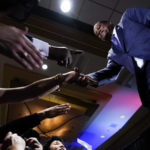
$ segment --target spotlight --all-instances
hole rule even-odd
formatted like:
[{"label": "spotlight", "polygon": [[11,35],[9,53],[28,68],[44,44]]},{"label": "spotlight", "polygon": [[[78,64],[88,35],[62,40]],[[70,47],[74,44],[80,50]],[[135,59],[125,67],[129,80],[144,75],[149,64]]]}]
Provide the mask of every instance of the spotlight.
[{"label": "spotlight", "polygon": [[43,70],[47,70],[48,66],[47,64],[43,64],[42,67]]},{"label": "spotlight", "polygon": [[60,7],[63,12],[65,13],[69,12],[71,8],[71,4],[70,0],[63,0],[61,4],[61,7]]}]

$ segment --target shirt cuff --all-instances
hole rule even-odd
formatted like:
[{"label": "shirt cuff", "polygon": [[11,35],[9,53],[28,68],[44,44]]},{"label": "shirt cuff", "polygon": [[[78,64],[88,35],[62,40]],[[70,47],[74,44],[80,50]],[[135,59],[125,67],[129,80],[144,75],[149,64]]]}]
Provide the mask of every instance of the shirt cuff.
[{"label": "shirt cuff", "polygon": [[50,47],[49,43],[43,41],[36,38],[33,38],[33,42],[32,42],[34,46],[35,46],[37,50],[39,50],[42,55],[42,56],[47,58],[49,54],[49,47]]}]

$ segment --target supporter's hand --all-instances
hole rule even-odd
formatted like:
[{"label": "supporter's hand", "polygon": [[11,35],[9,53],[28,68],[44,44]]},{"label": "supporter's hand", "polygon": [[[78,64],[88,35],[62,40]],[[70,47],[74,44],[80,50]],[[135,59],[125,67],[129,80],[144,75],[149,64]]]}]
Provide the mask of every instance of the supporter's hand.
[{"label": "supporter's hand", "polygon": [[77,67],[76,68],[75,66],[74,71],[71,71],[63,74],[63,75],[65,79],[64,78],[64,83],[71,83],[76,82],[76,81],[80,75],[79,71]]},{"label": "supporter's hand", "polygon": [[39,112],[38,115],[41,121],[42,120],[48,118],[52,118],[58,116],[58,115],[62,115],[68,113],[68,112],[71,108],[72,107],[68,104],[60,104],[62,105],[58,105],[42,110],[44,111]]},{"label": "supporter's hand", "polygon": [[43,146],[42,145],[37,139],[38,138],[31,137],[26,140],[26,145],[30,147],[31,148],[33,149],[31,150],[43,150]]},{"label": "supporter's hand", "polygon": [[8,133],[5,138],[2,144],[1,149],[4,150],[24,150],[25,148],[25,144],[26,146],[24,139],[16,134],[11,133],[13,132],[8,132]]},{"label": "supporter's hand", "polygon": [[87,86],[87,85],[96,87],[98,84],[98,82],[90,77],[90,76],[85,75],[81,73],[79,73],[79,70],[76,66],[74,69],[75,73],[76,71],[76,76],[74,80],[74,82],[82,86]]},{"label": "supporter's hand", "polygon": [[74,83],[72,82],[76,83],[81,86],[87,86],[87,85],[95,87],[98,85],[98,82],[93,79],[90,77],[86,75],[79,73],[78,67],[77,69],[75,66],[74,70],[75,71],[73,71],[63,74],[65,77],[65,82],[70,83]]},{"label": "supporter's hand", "polygon": [[87,86],[87,85],[95,87],[98,85],[98,82],[96,81],[90,77],[86,75],[82,74],[80,74],[76,80],[76,83],[81,86]]},{"label": "supporter's hand", "polygon": [[29,40],[29,39],[24,35],[28,33],[28,28],[24,28],[26,29],[24,31],[19,29],[15,27],[3,25],[4,26],[0,26],[0,42],[2,47],[8,51],[13,56],[9,56],[13,58],[22,65],[26,68],[30,70],[31,70],[34,68],[38,68],[41,66],[42,62],[42,56],[40,53]]},{"label": "supporter's hand", "polygon": [[85,51],[79,50],[72,50],[66,47],[56,47],[52,46],[51,48],[50,46],[49,54],[49,58],[54,59],[56,60],[59,65],[62,65],[67,67],[67,66],[72,64],[72,55],[75,54],[75,55],[77,54],[81,54]]}]

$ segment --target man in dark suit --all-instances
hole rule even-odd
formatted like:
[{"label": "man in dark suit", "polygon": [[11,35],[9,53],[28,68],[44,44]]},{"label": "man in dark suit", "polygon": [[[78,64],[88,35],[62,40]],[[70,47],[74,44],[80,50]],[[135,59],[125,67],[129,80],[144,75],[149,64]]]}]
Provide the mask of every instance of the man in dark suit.
[{"label": "man in dark suit", "polygon": [[100,85],[106,84],[117,79],[118,76],[123,67],[125,67],[132,73],[136,76],[138,89],[143,105],[149,108],[150,108],[150,9],[138,8],[130,8],[125,11],[118,25],[114,26],[110,21],[105,21],[97,22],[94,26],[94,32],[97,37],[104,41],[111,41],[112,45],[112,46],[108,53],[108,62],[106,67],[105,68],[95,72],[87,75],[83,75],[78,78],[78,81],[80,81],[80,84],[92,84],[89,79],[93,79],[97,81],[97,86],[102,86]]}]

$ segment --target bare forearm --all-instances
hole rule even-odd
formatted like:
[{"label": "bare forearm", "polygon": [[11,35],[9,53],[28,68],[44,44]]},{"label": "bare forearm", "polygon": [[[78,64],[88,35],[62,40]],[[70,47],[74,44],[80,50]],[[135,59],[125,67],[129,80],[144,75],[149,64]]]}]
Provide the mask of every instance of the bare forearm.
[{"label": "bare forearm", "polygon": [[47,93],[53,92],[54,91],[58,89],[60,85],[63,81],[64,79],[63,75],[58,75],[53,77],[40,80],[33,83],[27,86],[23,87],[16,88],[0,89],[0,103],[9,103],[22,102],[32,100],[35,98],[41,97]]}]

